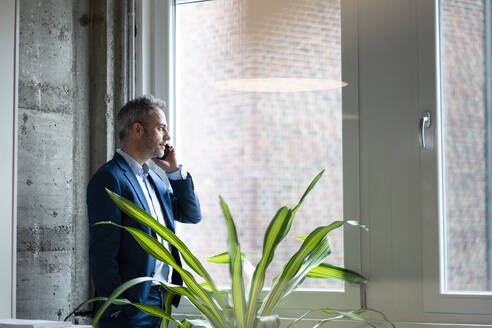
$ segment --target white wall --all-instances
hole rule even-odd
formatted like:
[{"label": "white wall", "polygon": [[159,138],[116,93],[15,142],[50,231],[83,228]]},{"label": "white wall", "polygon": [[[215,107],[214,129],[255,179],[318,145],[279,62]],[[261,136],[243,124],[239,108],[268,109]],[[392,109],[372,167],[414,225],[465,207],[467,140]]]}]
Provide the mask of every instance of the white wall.
[{"label": "white wall", "polygon": [[0,0],[0,7],[0,56],[0,106],[2,118],[2,127],[0,131],[0,149],[2,149],[2,159],[0,163],[0,211],[1,215],[0,226],[0,317],[11,317],[15,315],[15,248],[15,189],[15,128],[16,86],[16,61],[17,9],[15,0]]}]

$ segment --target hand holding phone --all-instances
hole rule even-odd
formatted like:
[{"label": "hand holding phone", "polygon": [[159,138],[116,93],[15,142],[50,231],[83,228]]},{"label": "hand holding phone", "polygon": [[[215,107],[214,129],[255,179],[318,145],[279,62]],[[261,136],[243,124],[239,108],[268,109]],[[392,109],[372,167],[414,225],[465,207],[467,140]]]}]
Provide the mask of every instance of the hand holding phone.
[{"label": "hand holding phone", "polygon": [[162,157],[157,157],[153,158],[153,161],[166,172],[169,173],[175,172],[179,167],[178,162],[177,164],[176,153],[174,147],[168,144],[166,144],[164,149],[164,153]]},{"label": "hand holding phone", "polygon": [[158,159],[164,160],[164,158],[168,155],[170,150],[169,148],[169,144],[165,144],[165,147],[163,156]]}]

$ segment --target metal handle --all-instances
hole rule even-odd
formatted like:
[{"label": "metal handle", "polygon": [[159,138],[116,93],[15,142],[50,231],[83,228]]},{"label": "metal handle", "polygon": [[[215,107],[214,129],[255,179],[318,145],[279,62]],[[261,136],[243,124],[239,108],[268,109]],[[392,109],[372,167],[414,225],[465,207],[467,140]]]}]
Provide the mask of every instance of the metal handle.
[{"label": "metal handle", "polygon": [[419,123],[420,130],[420,134],[422,146],[422,148],[426,149],[425,136],[425,129],[430,127],[431,125],[431,114],[429,111],[425,111],[427,112],[424,112],[420,120],[420,125]]}]

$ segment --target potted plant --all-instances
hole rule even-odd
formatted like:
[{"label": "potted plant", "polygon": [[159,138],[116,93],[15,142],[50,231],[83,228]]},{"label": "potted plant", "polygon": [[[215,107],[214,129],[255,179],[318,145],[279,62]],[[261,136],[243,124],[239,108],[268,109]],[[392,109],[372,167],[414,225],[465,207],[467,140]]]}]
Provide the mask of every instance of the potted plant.
[{"label": "potted plant", "polygon": [[[150,277],[135,278],[122,284],[108,297],[97,297],[85,301],[66,317],[65,321],[80,308],[91,302],[105,301],[94,317],[93,324],[97,323],[102,314],[110,304],[125,305],[132,305],[150,314],[163,318],[161,327],[168,327],[170,320],[182,328],[197,326],[216,328],[253,328],[267,327],[278,328],[281,322],[275,312],[280,301],[298,287],[306,277],[329,279],[337,279],[358,284],[365,284],[367,279],[356,272],[324,262],[330,253],[331,248],[327,235],[332,230],[348,225],[366,228],[355,221],[335,221],[328,225],[317,227],[307,236],[299,237],[303,242],[299,249],[284,266],[282,271],[273,281],[271,289],[264,296],[261,292],[264,286],[267,269],[274,257],[275,250],[290,230],[296,212],[323,174],[324,169],[314,178],[295,207],[281,207],[271,220],[265,234],[261,259],[255,267],[249,262],[241,251],[234,222],[228,207],[223,198],[219,197],[228,233],[228,252],[207,259],[211,262],[228,264],[232,282],[231,290],[219,290],[212,278],[200,262],[180,239],[170,230],[158,222],[149,214],[130,201],[106,189],[110,197],[121,210],[134,219],[149,227],[163,239],[174,245],[180,252],[183,259],[194,272],[205,281],[200,284],[190,272],[179,266],[166,248],[153,237],[136,228],[123,226],[110,221],[100,222],[96,224],[110,224],[125,230],[133,236],[144,250],[159,260],[172,266],[183,278],[184,286],[176,286],[162,281],[158,281],[165,290],[165,310],[155,307],[118,298],[127,289],[154,278]],[[317,311],[327,313],[329,317],[319,320],[314,327],[318,327],[330,321],[340,318],[346,318],[363,322],[372,327],[377,326],[361,315],[368,312],[377,313],[389,325],[394,326],[383,313],[373,309],[360,309],[348,312],[325,308],[311,310],[292,322],[288,327],[293,327],[310,314]],[[179,321],[172,317],[171,301],[174,294],[186,297],[202,314],[202,318]],[[243,270],[246,266],[254,270]]]}]

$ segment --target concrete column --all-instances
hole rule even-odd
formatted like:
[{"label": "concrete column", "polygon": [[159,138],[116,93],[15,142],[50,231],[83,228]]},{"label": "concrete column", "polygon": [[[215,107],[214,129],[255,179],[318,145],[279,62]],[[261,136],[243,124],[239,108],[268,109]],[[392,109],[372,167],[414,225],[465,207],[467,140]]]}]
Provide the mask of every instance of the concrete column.
[{"label": "concrete column", "polygon": [[91,109],[90,113],[91,129],[91,137],[90,141],[91,147],[91,173],[95,172],[100,166],[113,156],[116,143],[116,138],[114,125],[117,113],[121,107],[127,100],[127,44],[126,40],[127,10],[127,1],[107,0],[108,1],[91,0],[91,48],[90,52],[91,60]]},{"label": "concrete column", "polygon": [[88,83],[87,46],[88,30],[81,27],[76,16],[82,11],[88,10],[87,1],[76,1],[52,0],[34,1],[22,0],[20,6],[18,148],[18,216],[17,281],[17,317],[25,318],[62,319],[78,301],[88,296],[87,261],[82,249],[86,243],[87,235],[84,201],[81,192],[88,176],[87,154],[88,146],[87,142],[88,126],[87,115]]},{"label": "concrete column", "polygon": [[[20,0],[18,149],[18,183],[17,316],[21,318],[62,319],[77,305],[90,296],[90,283],[88,263],[88,234],[86,206],[86,186],[91,174],[112,156],[115,148],[114,118],[117,111],[127,99],[127,52],[126,45],[127,1],[101,0],[44,0],[40,1]],[[84,309],[76,320],[86,322],[89,309]]]}]

